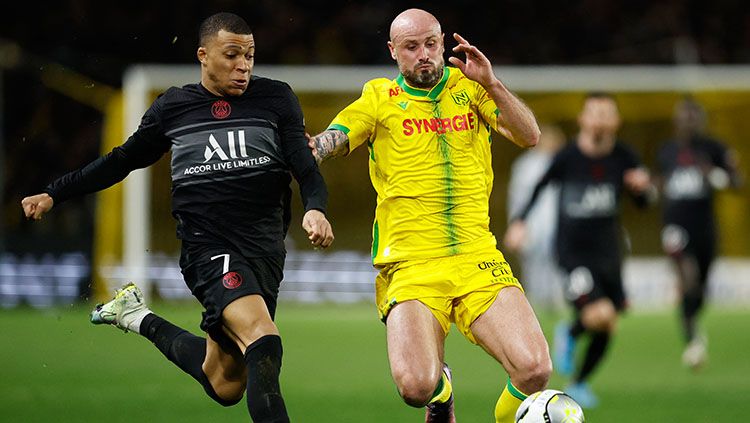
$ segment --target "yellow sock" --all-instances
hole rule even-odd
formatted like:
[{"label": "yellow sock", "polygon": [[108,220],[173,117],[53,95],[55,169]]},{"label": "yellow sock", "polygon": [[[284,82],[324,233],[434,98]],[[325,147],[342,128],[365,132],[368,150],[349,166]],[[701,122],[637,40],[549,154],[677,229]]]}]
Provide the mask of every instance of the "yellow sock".
[{"label": "yellow sock", "polygon": [[431,400],[430,399],[429,403],[433,403],[435,402],[439,403],[443,403],[448,401],[452,392],[452,385],[445,372],[441,372],[441,380],[440,380]]},{"label": "yellow sock", "polygon": [[522,401],[528,396],[513,386],[509,378],[507,383],[500,396],[496,404],[495,411],[495,415],[496,423],[513,423],[515,420],[515,414]]}]

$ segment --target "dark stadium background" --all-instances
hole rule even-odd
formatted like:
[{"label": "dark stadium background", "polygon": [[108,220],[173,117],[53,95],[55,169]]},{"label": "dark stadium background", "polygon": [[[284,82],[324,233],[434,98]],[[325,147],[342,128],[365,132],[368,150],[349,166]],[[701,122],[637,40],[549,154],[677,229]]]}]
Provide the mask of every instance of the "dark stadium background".
[{"label": "dark stadium background", "polygon": [[[353,1],[297,2],[280,0],[195,2],[155,1],[106,2],[83,0],[19,2],[0,16],[0,57],[2,160],[0,227],[0,252],[37,255],[75,251],[91,254],[95,197],[74,200],[34,225],[21,218],[20,199],[43,188],[50,180],[95,158],[101,152],[102,114],[96,107],[98,98],[120,88],[124,69],[134,63],[194,63],[197,27],[204,17],[219,10],[233,11],[247,18],[253,27],[257,43],[256,64],[290,64],[387,65],[392,63],[385,46],[390,19],[407,6],[397,1]],[[701,1],[591,0],[565,2],[514,1],[492,2],[469,1],[459,2],[416,2],[408,5],[425,7],[441,19],[445,33],[459,32],[481,48],[495,65],[747,64],[750,60],[750,12],[746,2],[738,0]],[[351,160],[324,169],[324,175],[345,174],[348,178],[331,178],[331,211],[338,234],[337,248],[365,250],[369,247],[369,226],[375,198],[367,185],[365,167]],[[670,134],[669,112],[648,119],[641,111],[638,122],[625,122],[622,133],[651,166],[658,142]],[[501,142],[495,150],[496,182],[492,205],[493,231],[502,235],[505,219],[505,191],[509,165],[520,151]],[[636,217],[628,207],[625,214],[626,226],[639,228],[631,232],[634,249],[642,254],[658,254],[658,209]],[[155,226],[152,242],[155,249],[174,254],[177,249],[165,195],[155,206],[163,224]],[[750,240],[726,236],[722,252],[736,256],[750,256]],[[557,123],[570,135],[574,134],[577,99],[574,95]],[[330,107],[346,104],[351,98],[302,97],[303,106],[320,102]],[[312,132],[321,130],[331,115],[309,115],[307,128]],[[537,111],[552,107],[543,94],[523,96]],[[727,141],[749,158],[748,144],[738,137]],[[623,103],[624,110],[637,111],[640,99],[634,96]],[[730,232],[735,225],[747,230],[747,220],[726,223],[722,232]],[[168,181],[161,181],[155,189],[168,190]],[[727,112],[740,119],[746,109]],[[294,227],[291,238],[300,237],[300,230]]]}]

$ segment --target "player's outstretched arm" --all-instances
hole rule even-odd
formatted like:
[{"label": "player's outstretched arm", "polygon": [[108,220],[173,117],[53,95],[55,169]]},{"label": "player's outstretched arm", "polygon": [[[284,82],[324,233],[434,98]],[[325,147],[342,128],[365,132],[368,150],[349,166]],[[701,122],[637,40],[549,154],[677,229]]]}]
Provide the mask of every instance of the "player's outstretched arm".
[{"label": "player's outstretched arm", "polygon": [[317,162],[319,164],[328,159],[333,157],[345,155],[349,152],[349,138],[343,131],[337,130],[327,130],[317,135],[309,138],[308,145],[310,147]]},{"label": "player's outstretched arm", "polygon": [[308,238],[313,246],[316,247],[326,248],[331,245],[334,239],[334,236],[331,225],[325,216],[321,211],[315,209],[311,209],[304,214],[302,223],[303,229],[308,233]]},{"label": "player's outstretched arm", "polygon": [[26,218],[37,220],[40,220],[44,214],[52,208],[54,204],[53,198],[48,193],[43,193],[23,198],[21,204]]},{"label": "player's outstretched arm", "polygon": [[459,68],[466,77],[482,85],[493,100],[500,111],[497,118],[498,128],[502,135],[521,147],[533,147],[539,142],[540,130],[532,111],[499,80],[495,75],[490,61],[480,50],[458,34],[452,34],[459,45],[453,48],[454,53],[465,53],[465,62],[456,57],[449,57],[450,63]]}]

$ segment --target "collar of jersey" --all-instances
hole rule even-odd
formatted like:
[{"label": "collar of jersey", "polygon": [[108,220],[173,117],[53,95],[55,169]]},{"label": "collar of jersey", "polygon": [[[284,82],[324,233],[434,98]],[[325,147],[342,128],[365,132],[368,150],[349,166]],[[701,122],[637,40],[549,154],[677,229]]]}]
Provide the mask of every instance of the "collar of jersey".
[{"label": "collar of jersey", "polygon": [[446,84],[450,74],[450,68],[446,66],[444,68],[443,76],[438,84],[437,84],[429,90],[414,88],[407,84],[402,74],[399,74],[396,80],[397,84],[408,94],[418,97],[427,97],[432,100],[434,100],[439,96]]}]

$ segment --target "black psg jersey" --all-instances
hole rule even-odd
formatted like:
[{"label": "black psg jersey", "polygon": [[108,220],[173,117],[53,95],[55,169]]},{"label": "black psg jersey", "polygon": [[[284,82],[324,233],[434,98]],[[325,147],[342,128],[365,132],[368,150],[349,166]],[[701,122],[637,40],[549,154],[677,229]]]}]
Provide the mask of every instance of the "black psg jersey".
[{"label": "black psg jersey", "polygon": [[673,140],[666,142],[660,149],[658,155],[658,167],[663,180],[663,211],[665,224],[677,224],[689,230],[708,230],[714,228],[713,198],[713,190],[706,175],[714,166],[730,171],[727,161],[727,148],[711,138],[697,137],[692,139],[689,143],[681,144]]},{"label": "black psg jersey", "polygon": [[247,257],[269,256],[286,254],[283,243],[290,220],[290,185],[292,174],[298,182],[305,210],[316,209],[325,212],[327,197],[326,186],[306,141],[302,111],[295,95],[286,83],[253,76],[246,91],[242,96],[216,97],[200,84],[171,88],[157,98],[145,114],[136,132],[122,145],[83,168],[65,175],[48,186],[46,190],[58,204],[71,197],[104,189],[124,179],[130,171],[152,165],[171,149],[172,211],[178,222],[178,238],[185,240],[226,244]]},{"label": "black psg jersey", "polygon": [[[560,187],[556,247],[558,256],[563,264],[570,259],[620,259],[621,231],[619,221],[621,195],[623,191],[623,175],[628,170],[640,167],[640,162],[634,152],[618,142],[610,154],[597,158],[591,158],[583,154],[574,140],[560,151],[555,157],[549,169],[536,186],[528,205],[519,217],[524,218],[528,213],[542,188],[549,183],[557,183]],[[637,198],[638,203],[645,205],[645,198]]]}]

